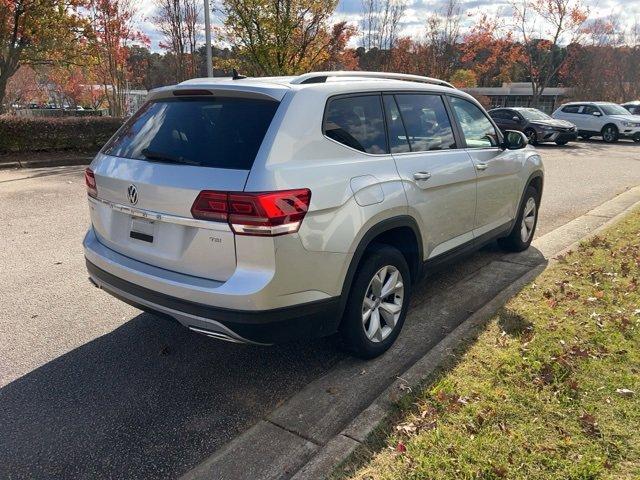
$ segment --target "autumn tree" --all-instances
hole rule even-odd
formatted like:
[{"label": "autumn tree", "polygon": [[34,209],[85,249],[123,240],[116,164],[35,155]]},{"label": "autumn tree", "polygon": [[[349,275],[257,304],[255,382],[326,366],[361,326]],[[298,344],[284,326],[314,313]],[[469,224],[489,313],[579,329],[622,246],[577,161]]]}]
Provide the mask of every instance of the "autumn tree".
[{"label": "autumn tree", "polygon": [[512,81],[517,74],[517,66],[523,58],[522,45],[514,41],[512,31],[505,31],[504,26],[498,18],[483,14],[469,31],[462,37],[462,41],[459,47],[461,55],[460,60],[464,68],[472,70],[476,77],[479,86],[498,86],[504,82]]},{"label": "autumn tree", "polygon": [[445,79],[449,79],[453,72],[458,61],[458,45],[460,38],[461,10],[459,0],[449,0],[441,11],[432,13],[427,20],[425,49],[427,70],[425,74],[438,78]]},{"label": "autumn tree", "polygon": [[176,83],[195,76],[198,69],[196,56],[197,50],[197,44],[200,39],[200,19],[202,11],[200,0],[155,0],[156,12],[154,23],[163,36],[159,46],[172,54],[174,74]]},{"label": "autumn tree", "polygon": [[86,32],[86,22],[77,14],[84,4],[84,0],[0,0],[0,111],[1,111],[8,81],[23,64],[50,64],[58,62],[72,63],[77,59],[78,49]]},{"label": "autumn tree", "polygon": [[396,42],[399,36],[399,25],[406,9],[406,4],[404,0],[362,0],[361,19],[361,34],[360,39],[362,47],[367,54],[365,68],[375,70],[388,70],[391,64]]},{"label": "autumn tree", "polygon": [[8,105],[32,103],[39,103],[47,99],[46,90],[39,80],[37,72],[30,65],[22,65],[9,80],[6,87],[5,96],[5,100]]},{"label": "autumn tree", "polygon": [[147,41],[135,28],[135,20],[136,8],[131,0],[90,0],[88,15],[92,29],[91,36],[91,51],[95,59],[94,69],[102,85],[111,115],[116,116],[122,116],[126,114],[126,89],[130,74],[127,65],[130,44],[137,41],[142,42]]},{"label": "autumn tree", "polygon": [[337,0],[221,0],[221,13],[225,19],[221,34],[221,40],[231,45],[237,60],[218,62],[220,66],[229,67],[236,66],[244,73],[252,75],[287,75],[305,72],[327,61],[332,40],[330,18],[336,8]]},{"label": "autumn tree", "polygon": [[555,79],[567,60],[567,52],[563,45],[570,45],[578,43],[584,36],[584,25],[588,17],[588,10],[581,0],[514,0],[513,7],[517,30],[520,36],[523,47],[523,58],[522,63],[529,78],[532,88],[532,105],[537,106],[544,90]]},{"label": "autumn tree", "polygon": [[344,21],[336,23],[332,26],[327,46],[327,57],[325,61],[317,66],[319,70],[358,70],[358,61],[355,49],[349,48],[347,46],[351,38],[355,36],[357,32],[357,28]]}]

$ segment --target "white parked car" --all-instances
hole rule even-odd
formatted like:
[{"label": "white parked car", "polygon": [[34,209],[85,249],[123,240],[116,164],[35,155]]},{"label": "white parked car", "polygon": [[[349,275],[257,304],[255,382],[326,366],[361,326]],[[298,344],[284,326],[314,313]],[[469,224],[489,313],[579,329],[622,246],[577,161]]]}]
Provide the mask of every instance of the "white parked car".
[{"label": "white parked car", "polygon": [[618,104],[607,102],[572,102],[563,105],[552,114],[553,118],[569,121],[577,126],[579,135],[585,139],[595,136],[601,136],[606,143],[615,143],[621,138],[629,138],[640,143],[640,119]]},{"label": "white parked car", "polygon": [[340,332],[349,348],[358,356],[370,358],[385,352],[398,336],[408,308],[412,285],[438,264],[497,239],[506,250],[521,251],[529,247],[534,234],[543,186],[543,167],[540,157],[521,132],[501,132],[478,102],[469,95],[440,80],[408,75],[362,72],[318,72],[295,77],[228,79],[197,79],[150,92],[147,103],[117,132],[85,171],[92,225],[83,241],[89,276],[96,286],[140,308],[169,315],[196,332],[227,341],[268,344],[306,336],[322,336]]}]

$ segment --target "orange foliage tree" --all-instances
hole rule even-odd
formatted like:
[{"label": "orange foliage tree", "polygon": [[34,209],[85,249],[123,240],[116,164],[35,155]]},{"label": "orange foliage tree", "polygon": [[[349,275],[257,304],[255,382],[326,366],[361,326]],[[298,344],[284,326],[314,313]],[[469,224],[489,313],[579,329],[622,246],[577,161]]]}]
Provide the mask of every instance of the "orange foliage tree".
[{"label": "orange foliage tree", "polygon": [[522,64],[530,80],[533,92],[532,99],[532,105],[537,106],[544,90],[557,75],[567,60],[567,51],[561,46],[578,43],[584,38],[585,32],[584,26],[589,14],[589,10],[581,0],[515,0],[512,4],[517,27],[523,46],[523,57]]},{"label": "orange foliage tree", "polygon": [[50,64],[58,62],[72,63],[78,59],[78,47],[86,32],[86,21],[79,16],[79,12],[85,5],[85,0],[0,0],[0,111],[2,107],[8,81],[18,70],[21,64]]}]

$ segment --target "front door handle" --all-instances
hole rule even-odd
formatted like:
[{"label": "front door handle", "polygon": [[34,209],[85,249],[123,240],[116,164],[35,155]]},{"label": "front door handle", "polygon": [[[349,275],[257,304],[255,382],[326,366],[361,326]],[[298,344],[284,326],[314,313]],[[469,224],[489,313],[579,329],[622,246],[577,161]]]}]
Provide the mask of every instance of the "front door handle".
[{"label": "front door handle", "polygon": [[486,163],[477,163],[476,165],[476,169],[480,171],[483,171],[487,169],[489,165]]},{"label": "front door handle", "polygon": [[431,173],[427,172],[415,172],[413,176],[415,180],[427,180],[431,177]]}]

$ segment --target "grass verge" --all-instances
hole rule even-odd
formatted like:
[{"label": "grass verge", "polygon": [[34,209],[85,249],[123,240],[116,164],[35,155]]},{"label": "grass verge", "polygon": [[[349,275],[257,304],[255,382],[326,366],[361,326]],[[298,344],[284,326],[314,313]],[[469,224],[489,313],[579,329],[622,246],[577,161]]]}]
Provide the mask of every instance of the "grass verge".
[{"label": "grass verge", "polygon": [[562,257],[506,305],[450,370],[405,402],[398,420],[388,429],[381,448],[378,440],[370,445],[366,461],[362,463],[362,451],[337,474],[341,478],[381,480],[400,479],[639,479],[640,473],[640,211],[636,211],[604,233],[582,243],[577,250]]}]

